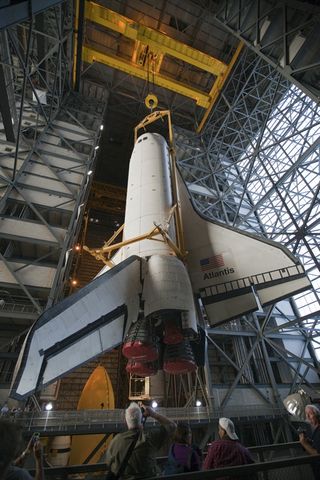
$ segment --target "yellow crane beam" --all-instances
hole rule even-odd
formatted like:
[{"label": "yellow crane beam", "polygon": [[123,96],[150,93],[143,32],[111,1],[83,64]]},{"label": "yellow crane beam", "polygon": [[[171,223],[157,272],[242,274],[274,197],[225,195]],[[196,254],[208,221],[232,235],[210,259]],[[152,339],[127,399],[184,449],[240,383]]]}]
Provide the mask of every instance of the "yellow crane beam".
[{"label": "yellow crane beam", "polygon": [[136,22],[111,10],[104,7],[93,2],[86,2],[85,11],[85,18],[90,21],[122,34],[126,37],[149,46],[152,50],[162,54],[166,54],[184,61],[216,76],[223,74],[227,70],[227,65],[223,62],[205,53],[191,47],[170,37],[165,34]]},{"label": "yellow crane beam", "polygon": [[[201,131],[242,49],[244,45],[240,42],[233,57],[228,65],[209,55],[174,39],[163,33],[141,24],[96,3],[87,1],[85,5],[85,16],[86,20],[100,25],[108,29],[119,33],[134,42],[133,47],[131,61],[116,56],[86,44],[83,48],[82,54],[84,62],[91,63],[98,62],[119,70],[148,82],[152,73],[152,83],[192,99],[201,107],[205,109],[203,117],[197,129],[197,134]],[[213,75],[212,80],[213,84],[210,92],[206,92],[169,77],[161,73],[161,67],[165,54],[183,61]],[[150,60],[152,64],[150,69]]]},{"label": "yellow crane beam", "polygon": [[[149,76],[148,71],[140,67],[115,56],[101,52],[88,46],[84,46],[82,52],[83,61],[89,63],[99,62],[113,68],[118,69],[126,73],[147,81]],[[159,73],[154,73],[152,78],[153,83],[161,87],[168,89],[195,100],[198,105],[204,108],[208,108],[211,100],[209,95],[199,90],[177,81],[169,78]]]}]

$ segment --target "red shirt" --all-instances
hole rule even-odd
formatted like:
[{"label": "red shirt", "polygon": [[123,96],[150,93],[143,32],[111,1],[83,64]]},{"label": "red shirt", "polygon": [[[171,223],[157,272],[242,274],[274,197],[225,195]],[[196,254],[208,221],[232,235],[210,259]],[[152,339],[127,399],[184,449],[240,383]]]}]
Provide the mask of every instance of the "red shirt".
[{"label": "red shirt", "polygon": [[[208,453],[205,459],[204,464],[204,470],[211,470],[209,469],[228,467],[246,464],[255,463],[251,456],[247,448],[241,445],[239,441],[231,440],[217,440],[212,443],[209,448]],[[228,477],[222,477],[227,479]]]}]

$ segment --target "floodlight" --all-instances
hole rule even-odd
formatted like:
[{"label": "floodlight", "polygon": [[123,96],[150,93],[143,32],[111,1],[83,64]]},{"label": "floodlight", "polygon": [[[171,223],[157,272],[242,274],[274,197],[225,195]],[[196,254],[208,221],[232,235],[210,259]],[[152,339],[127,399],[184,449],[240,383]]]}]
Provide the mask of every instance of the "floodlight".
[{"label": "floodlight", "polygon": [[53,409],[53,404],[50,402],[45,405],[45,410],[49,412],[50,411]]},{"label": "floodlight", "polygon": [[302,420],[306,419],[305,418],[305,408],[311,401],[309,396],[304,390],[300,389],[295,393],[289,395],[282,401],[286,409],[290,414],[295,416]]}]

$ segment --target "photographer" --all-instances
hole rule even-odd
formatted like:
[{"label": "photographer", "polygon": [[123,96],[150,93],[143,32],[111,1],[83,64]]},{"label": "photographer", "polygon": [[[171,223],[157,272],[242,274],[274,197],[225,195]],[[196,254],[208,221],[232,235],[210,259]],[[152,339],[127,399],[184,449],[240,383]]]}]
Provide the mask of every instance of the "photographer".
[{"label": "photographer", "polygon": [[[314,405],[307,405],[305,408],[305,413],[307,421],[310,423],[312,430],[312,434],[310,439],[306,437],[305,432],[299,433],[299,439],[300,443],[308,454],[312,455],[316,455],[320,454],[320,410]],[[311,465],[314,473],[314,477],[316,480],[320,480],[320,466],[319,462],[316,462]]]},{"label": "photographer", "polygon": [[[31,438],[26,448],[13,462],[8,468],[3,480],[44,480],[43,457],[42,454],[42,447],[39,438],[39,434],[34,434]],[[27,456],[32,453],[34,457],[36,470],[34,479],[30,474],[23,466]]]},{"label": "photographer", "polygon": [[[125,418],[128,430],[115,436],[110,445],[107,452],[107,462],[109,469],[109,473],[106,478],[119,478],[126,480],[140,479],[154,476],[159,473],[156,462],[156,454],[161,447],[175,430],[176,424],[164,416],[159,414],[153,409],[147,406],[143,407],[143,413],[137,403],[132,402],[125,412]],[[143,427],[144,421],[149,416],[155,419],[160,424],[160,428],[156,431],[145,432]]]}]

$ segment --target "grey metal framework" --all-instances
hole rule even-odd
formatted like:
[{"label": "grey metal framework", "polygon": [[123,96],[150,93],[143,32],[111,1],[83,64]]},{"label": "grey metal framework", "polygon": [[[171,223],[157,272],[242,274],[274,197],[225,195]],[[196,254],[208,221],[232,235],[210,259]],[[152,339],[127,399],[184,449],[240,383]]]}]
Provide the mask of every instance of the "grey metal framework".
[{"label": "grey metal framework", "polygon": [[315,2],[303,2],[287,0],[225,0],[220,2],[218,11],[215,16],[217,23],[229,32],[241,40],[276,70],[310,96],[314,101],[318,102],[320,98],[319,80],[320,76],[320,54],[319,50],[320,32],[319,28],[320,16],[320,6]]},{"label": "grey metal framework", "polygon": [[[180,168],[198,209],[208,217],[280,242],[288,247],[302,261],[313,285],[312,291],[298,295],[293,299],[273,305],[265,310],[229,323],[223,327],[208,329],[209,351],[209,363],[212,380],[213,403],[226,408],[235,404],[255,404],[280,406],[284,396],[304,386],[313,397],[318,397],[319,379],[319,289],[320,285],[319,262],[319,161],[320,107],[268,63],[249,49],[245,49],[200,137],[176,128],[176,144]],[[274,432],[277,439],[281,431]]]},{"label": "grey metal framework", "polygon": [[[76,410],[72,411],[66,410],[44,412],[22,413],[15,414],[14,421],[23,426],[25,430],[43,432],[49,435],[74,434],[87,433],[116,432],[123,431],[124,425],[123,421],[124,417],[124,409],[102,410]],[[207,424],[210,421],[217,421],[221,415],[220,409],[209,409],[205,407],[187,407],[185,408],[158,408],[158,412],[176,421],[188,421],[193,426],[197,428]],[[259,415],[259,411],[248,408],[244,408],[240,413],[235,409],[231,412],[231,416],[249,420],[254,416]],[[146,427],[152,427],[157,425],[157,421],[149,417],[146,422]],[[274,417],[274,411],[269,410],[270,417]],[[276,414],[280,416],[283,412],[280,409]]]},{"label": "grey metal framework", "polygon": [[73,3],[69,1],[61,2],[55,1],[50,9],[50,1],[41,6],[47,9],[29,17],[23,23],[15,24],[0,32],[0,90],[1,103],[0,148],[0,214],[1,218],[0,241],[0,312],[1,324],[0,347],[0,384],[7,384],[25,332],[42,311],[62,296],[69,280],[69,274],[72,258],[73,246],[77,239],[92,177],[103,114],[103,105],[100,98],[90,98],[90,86],[84,84],[85,96],[71,91],[73,55]]}]

